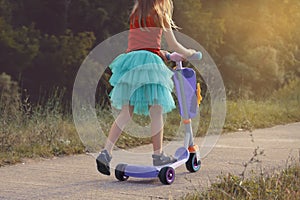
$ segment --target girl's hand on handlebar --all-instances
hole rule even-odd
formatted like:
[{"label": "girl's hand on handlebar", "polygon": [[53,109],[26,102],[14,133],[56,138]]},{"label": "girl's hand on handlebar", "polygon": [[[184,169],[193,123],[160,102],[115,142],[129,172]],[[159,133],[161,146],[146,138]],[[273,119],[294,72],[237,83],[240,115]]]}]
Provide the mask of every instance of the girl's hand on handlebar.
[{"label": "girl's hand on handlebar", "polygon": [[[172,61],[176,62],[185,61],[189,58],[193,56],[197,53],[194,49],[188,49],[188,55],[189,56],[185,55],[183,55],[181,54],[176,52],[170,53],[167,51],[161,50],[161,52],[163,55],[163,59],[166,61]],[[186,56],[187,56],[188,57],[184,57]]]},{"label": "girl's hand on handlebar", "polygon": [[188,51],[189,55],[186,57],[190,57],[196,53],[196,50],[192,49],[188,49]]},{"label": "girl's hand on handlebar", "polygon": [[171,53],[167,52],[169,51],[161,50],[161,54],[164,56],[162,56],[165,61],[172,61],[177,62],[185,60],[184,56],[176,52]]},{"label": "girl's hand on handlebar", "polygon": [[160,50],[160,55],[162,59],[166,62],[168,62],[169,61],[168,56],[170,53],[168,51],[164,50]]},{"label": "girl's hand on handlebar", "polygon": [[168,58],[169,56],[169,60],[176,61],[174,62],[179,62],[185,60],[185,58],[183,57],[184,56],[176,52],[172,52],[174,53],[169,54]]}]

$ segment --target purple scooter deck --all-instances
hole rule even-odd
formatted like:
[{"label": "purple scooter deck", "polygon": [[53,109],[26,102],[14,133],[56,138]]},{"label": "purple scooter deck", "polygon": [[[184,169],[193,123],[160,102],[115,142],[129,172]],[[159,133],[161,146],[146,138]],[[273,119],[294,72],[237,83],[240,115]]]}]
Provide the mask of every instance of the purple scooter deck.
[{"label": "purple scooter deck", "polygon": [[132,165],[127,165],[124,171],[125,176],[131,177],[142,178],[153,178],[157,177],[159,173],[162,168],[168,166],[174,168],[174,169],[181,165],[187,161],[189,157],[189,153],[188,150],[183,147],[182,147],[178,149],[177,150],[174,156],[177,160],[176,162],[168,165],[160,166],[152,166]]}]

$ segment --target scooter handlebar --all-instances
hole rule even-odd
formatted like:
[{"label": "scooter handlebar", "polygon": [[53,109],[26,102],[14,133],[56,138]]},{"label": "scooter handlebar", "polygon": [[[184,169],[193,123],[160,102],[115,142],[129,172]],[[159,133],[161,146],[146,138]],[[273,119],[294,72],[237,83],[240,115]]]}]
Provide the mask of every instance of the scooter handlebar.
[{"label": "scooter handlebar", "polygon": [[202,58],[202,54],[200,51],[193,54],[193,55],[187,58],[187,60],[192,60],[190,61],[195,60],[193,61],[197,60],[201,60]]},{"label": "scooter handlebar", "polygon": [[[177,68],[177,69],[181,69],[182,67],[182,61],[185,60],[183,56],[180,54],[176,52],[174,52],[172,53],[167,55],[167,59],[176,62]],[[201,52],[197,52],[195,53],[191,56],[186,59],[190,61],[201,60],[202,58],[202,54]]]},{"label": "scooter handlebar", "polygon": [[[174,52],[172,53],[167,55],[168,59],[175,62],[179,62],[185,60],[183,56],[180,54],[176,52]],[[202,58],[202,54],[201,52],[197,52],[195,53],[191,56],[186,58],[188,60],[201,60]]]}]

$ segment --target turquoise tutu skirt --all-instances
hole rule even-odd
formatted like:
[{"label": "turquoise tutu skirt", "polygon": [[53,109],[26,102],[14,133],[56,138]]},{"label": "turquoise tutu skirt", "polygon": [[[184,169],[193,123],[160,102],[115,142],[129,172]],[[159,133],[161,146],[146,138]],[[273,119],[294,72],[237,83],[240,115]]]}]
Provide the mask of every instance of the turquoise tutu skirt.
[{"label": "turquoise tutu skirt", "polygon": [[171,93],[172,93],[174,85],[172,79],[173,73],[165,64],[159,56],[151,52],[143,50],[120,54],[109,66],[113,73],[109,81],[113,88],[110,94],[111,103],[114,108],[121,109],[125,105],[129,105],[134,106],[134,113],[141,115],[149,115],[149,107],[153,105],[160,105],[163,109],[163,113],[169,112],[176,107],[175,106],[174,100]]}]

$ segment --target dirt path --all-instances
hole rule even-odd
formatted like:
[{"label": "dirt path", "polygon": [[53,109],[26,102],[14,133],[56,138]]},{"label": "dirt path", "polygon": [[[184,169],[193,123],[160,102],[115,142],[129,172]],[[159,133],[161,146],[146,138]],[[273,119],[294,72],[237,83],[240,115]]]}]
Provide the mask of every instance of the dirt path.
[{"label": "dirt path", "polygon": [[[299,159],[300,139],[300,123],[295,123],[287,125],[253,131],[252,133],[246,132],[233,133],[221,136],[217,144],[213,150],[206,158],[202,160],[202,167],[199,172],[191,174],[186,171],[185,166],[176,169],[176,178],[174,183],[169,186],[162,185],[158,179],[137,179],[131,178],[125,182],[119,182],[114,178],[114,174],[109,177],[103,176],[97,173],[94,158],[89,155],[82,155],[59,158],[37,162],[38,161],[31,161],[26,163],[0,168],[0,199],[125,199],[168,199],[170,198],[177,199],[189,192],[206,188],[214,178],[222,172],[240,173],[243,169],[242,163],[247,161],[251,158],[256,147],[264,150],[265,156],[261,157],[262,163],[251,166],[258,169],[261,165],[267,169],[285,166],[289,156]],[[123,151],[114,152],[113,166],[123,158]],[[131,151],[137,152],[141,152],[145,150],[150,150],[152,146],[144,146]],[[201,144],[202,138],[198,138],[197,143]]]}]

